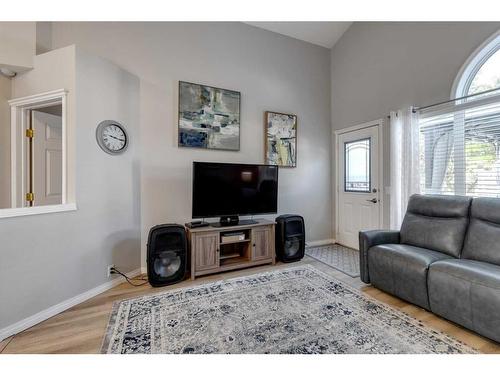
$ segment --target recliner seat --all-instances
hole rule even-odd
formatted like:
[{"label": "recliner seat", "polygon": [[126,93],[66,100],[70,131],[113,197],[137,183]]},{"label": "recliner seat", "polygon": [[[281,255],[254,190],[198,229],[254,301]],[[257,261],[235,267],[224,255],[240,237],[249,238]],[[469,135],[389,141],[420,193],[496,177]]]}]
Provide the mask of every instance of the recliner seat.
[{"label": "recliner seat", "polygon": [[429,290],[430,310],[435,313],[490,338],[500,341],[500,266],[478,261],[458,259],[435,262],[431,265],[428,280]]},{"label": "recliner seat", "polygon": [[432,263],[442,259],[454,259],[449,256],[440,252],[414,246],[402,244],[386,244],[384,245],[378,245],[370,249],[368,256],[371,271],[370,274],[371,283],[376,287],[426,309],[429,309],[429,305],[427,285],[427,275],[429,267]]}]

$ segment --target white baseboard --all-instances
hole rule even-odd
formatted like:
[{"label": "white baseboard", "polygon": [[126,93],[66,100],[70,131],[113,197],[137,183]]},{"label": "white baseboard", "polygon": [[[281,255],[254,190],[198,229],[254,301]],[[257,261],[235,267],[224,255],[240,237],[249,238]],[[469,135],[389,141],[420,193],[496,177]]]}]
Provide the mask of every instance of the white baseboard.
[{"label": "white baseboard", "polygon": [[147,274],[147,267],[141,267],[140,272],[141,270],[141,274]]},{"label": "white baseboard", "polygon": [[[8,326],[4,328],[0,329],[0,341],[29,328],[68,309],[110,289],[126,281],[121,276],[117,277],[112,280],[98,286],[94,288],[46,309],[40,312]],[[140,268],[127,273],[126,275],[131,278],[140,275],[142,273]]]},{"label": "white baseboard", "polygon": [[328,239],[313,241],[306,241],[306,245],[310,247],[315,246],[321,246],[326,245],[333,244],[336,242],[335,239],[331,238],[332,239]]}]

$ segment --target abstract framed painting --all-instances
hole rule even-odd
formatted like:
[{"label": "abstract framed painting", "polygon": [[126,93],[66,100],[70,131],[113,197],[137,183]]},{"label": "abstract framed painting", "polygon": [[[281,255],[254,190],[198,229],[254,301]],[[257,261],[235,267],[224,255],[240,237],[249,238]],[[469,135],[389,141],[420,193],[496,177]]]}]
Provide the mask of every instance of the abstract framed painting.
[{"label": "abstract framed painting", "polygon": [[265,160],[266,164],[275,165],[282,167],[296,167],[297,151],[297,116],[292,114],[286,114],[268,111],[265,111]]},{"label": "abstract framed painting", "polygon": [[240,92],[204,85],[179,81],[178,137],[178,146],[183,147],[193,147],[209,149],[238,151],[240,147]]}]

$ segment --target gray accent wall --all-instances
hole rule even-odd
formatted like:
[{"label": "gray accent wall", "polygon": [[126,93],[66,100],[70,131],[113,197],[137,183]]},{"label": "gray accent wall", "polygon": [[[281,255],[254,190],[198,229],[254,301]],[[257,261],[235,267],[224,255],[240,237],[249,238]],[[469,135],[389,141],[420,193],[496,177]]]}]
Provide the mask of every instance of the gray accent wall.
[{"label": "gray accent wall", "polygon": [[[62,88],[68,90],[68,120],[76,131],[68,136],[75,142],[76,156],[76,211],[0,219],[0,329],[8,326],[107,282],[107,265],[114,264],[125,272],[138,269],[140,265],[140,175],[138,155],[140,145],[139,128],[139,79],[107,61],[87,54],[72,46],[37,57],[40,64],[32,71],[18,76],[13,82],[13,96],[20,97]],[[111,156],[101,151],[95,140],[95,128],[102,119],[113,119],[123,122],[133,140],[126,152],[119,157]]]},{"label": "gray accent wall", "polygon": [[[490,36],[500,28],[500,23],[460,22],[451,23],[443,22],[436,23],[428,22],[409,23],[393,22],[355,22],[340,39],[331,51],[331,116],[333,129],[340,129],[382,118],[387,121],[387,117],[390,111],[410,106],[423,106],[449,99],[453,82],[460,69],[470,55]],[[384,186],[389,187],[389,128],[387,123],[384,127]],[[385,222],[388,223],[389,196],[385,190]]]},{"label": "gray accent wall", "polygon": [[[144,266],[148,230],[156,224],[176,222],[181,224],[191,220],[192,161],[251,163],[264,163],[264,111],[268,110],[296,114],[298,118],[298,155],[297,168],[280,169],[278,209],[280,213],[296,213],[305,216],[308,241],[332,238],[332,208],[330,174],[331,162],[330,91],[330,50],[240,23],[54,23],[52,28],[53,46],[57,48],[74,43],[96,55],[103,56],[141,78],[141,193],[142,261]],[[239,152],[181,148],[177,147],[177,88],[179,80],[211,85],[241,92],[241,146]]]}]

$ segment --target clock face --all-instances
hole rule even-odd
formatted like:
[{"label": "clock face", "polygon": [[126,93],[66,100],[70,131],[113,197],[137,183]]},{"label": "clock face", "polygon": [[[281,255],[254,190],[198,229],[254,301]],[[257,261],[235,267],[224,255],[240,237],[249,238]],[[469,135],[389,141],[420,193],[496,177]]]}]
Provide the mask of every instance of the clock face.
[{"label": "clock face", "polygon": [[106,152],[110,154],[117,154],[123,152],[126,148],[128,144],[128,139],[127,134],[123,126],[116,122],[107,120],[100,123],[97,129],[96,135],[99,146]]},{"label": "clock face", "polygon": [[102,134],[102,138],[105,145],[108,149],[115,152],[120,150],[124,148],[126,143],[126,137],[125,133],[121,128],[114,124],[104,127]]}]

